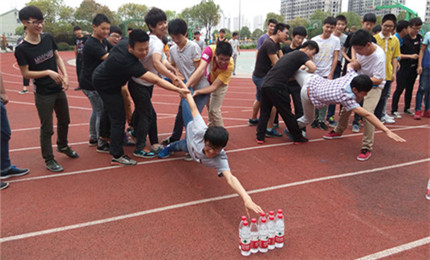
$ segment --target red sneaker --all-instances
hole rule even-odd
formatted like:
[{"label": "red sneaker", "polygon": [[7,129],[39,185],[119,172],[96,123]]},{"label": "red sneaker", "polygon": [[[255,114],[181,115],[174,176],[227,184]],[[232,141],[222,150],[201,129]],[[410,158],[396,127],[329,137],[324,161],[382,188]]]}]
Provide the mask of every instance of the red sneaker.
[{"label": "red sneaker", "polygon": [[264,141],[256,139],[257,144],[261,144],[260,145],[264,144]]},{"label": "red sneaker", "polygon": [[426,110],[423,114],[423,117],[430,118],[430,110]]},{"label": "red sneaker", "polygon": [[341,136],[343,135],[339,134],[333,130],[331,131],[327,134],[322,137],[325,139],[334,139],[341,138]]},{"label": "red sneaker", "polygon": [[415,113],[413,117],[415,120],[421,120],[421,111],[415,111]]},{"label": "red sneaker", "polygon": [[371,156],[371,151],[367,149],[361,149],[361,153],[357,156],[357,160],[361,161],[365,161],[369,159]]}]

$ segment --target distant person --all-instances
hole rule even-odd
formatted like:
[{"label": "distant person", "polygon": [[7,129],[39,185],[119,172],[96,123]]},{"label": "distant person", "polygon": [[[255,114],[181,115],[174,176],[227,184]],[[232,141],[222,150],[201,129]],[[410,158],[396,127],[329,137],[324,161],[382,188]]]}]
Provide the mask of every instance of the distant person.
[{"label": "distant person", "polygon": [[[424,39],[421,45],[418,62],[417,74],[420,75],[419,87],[416,94],[416,102],[414,118],[416,120],[420,120],[422,116],[430,118],[430,32],[427,32],[424,37]],[[423,99],[424,97],[424,111],[421,111],[421,108]]]},{"label": "distant person", "polygon": [[381,25],[377,24],[379,25],[374,26],[372,29],[372,33],[374,36],[380,33],[382,29]]},{"label": "distant person", "polygon": [[228,42],[231,44],[233,51],[233,56],[232,56],[234,63],[233,75],[236,75],[237,59],[238,55],[240,55],[240,50],[239,46],[238,33],[236,32],[234,32],[232,36],[232,39]]},{"label": "distant person", "polygon": [[194,34],[194,42],[196,42],[201,49],[203,51],[206,46],[205,42],[204,40],[199,37],[201,37],[201,33],[199,31],[195,31]]},{"label": "distant person", "polygon": [[[83,48],[85,43],[88,38],[87,36],[83,35],[81,27],[75,25],[74,30],[75,37],[74,51],[75,55],[76,71],[78,79],[78,83],[79,85],[79,79],[82,66],[82,62]],[[81,90],[80,86],[78,85],[78,87],[74,89],[76,90]]]},{"label": "distant person", "polygon": [[262,35],[261,35],[257,41],[257,45],[256,47],[258,51],[266,39],[270,37],[273,33],[277,24],[278,24],[277,20],[273,19],[269,19],[267,25],[267,32]]},{"label": "distant person", "polygon": [[215,45],[220,42],[228,42],[228,40],[225,36],[225,29],[220,29],[219,34],[220,35],[216,38]]}]

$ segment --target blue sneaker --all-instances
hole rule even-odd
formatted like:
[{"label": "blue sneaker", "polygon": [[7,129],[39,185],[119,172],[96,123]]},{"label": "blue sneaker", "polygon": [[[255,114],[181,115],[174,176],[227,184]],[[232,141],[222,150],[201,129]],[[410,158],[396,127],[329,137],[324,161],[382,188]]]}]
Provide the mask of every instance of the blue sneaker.
[{"label": "blue sneaker", "polygon": [[352,132],[356,133],[360,132],[360,126],[357,124],[353,124],[352,128]]},{"label": "blue sneaker", "polygon": [[294,139],[292,135],[288,132],[287,128],[285,128],[284,131],[285,134],[290,141],[294,142]]},{"label": "blue sneaker", "polygon": [[153,158],[157,155],[155,153],[151,152],[147,152],[143,150],[135,150],[133,154],[134,156],[142,158],[149,159]]},{"label": "blue sneaker", "polygon": [[170,145],[167,145],[165,148],[158,153],[158,157],[161,158],[168,158],[170,156],[171,152]]},{"label": "blue sneaker", "polygon": [[279,133],[274,129],[273,129],[269,131],[267,129],[265,135],[267,137],[280,137],[284,136],[280,133]]}]

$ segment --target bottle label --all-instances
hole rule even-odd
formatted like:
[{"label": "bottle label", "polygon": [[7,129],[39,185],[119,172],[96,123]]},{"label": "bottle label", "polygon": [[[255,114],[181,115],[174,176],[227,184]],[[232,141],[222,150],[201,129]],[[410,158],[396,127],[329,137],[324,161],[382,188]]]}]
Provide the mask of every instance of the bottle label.
[{"label": "bottle label", "polygon": [[430,196],[430,188],[428,188],[426,194],[428,196]]},{"label": "bottle label", "polygon": [[268,246],[268,240],[260,240],[260,247],[263,248],[267,248]]},{"label": "bottle label", "polygon": [[274,245],[275,243],[275,237],[269,237],[268,242],[269,245]]},{"label": "bottle label", "polygon": [[257,249],[259,246],[259,240],[251,240],[251,248],[253,249]]},{"label": "bottle label", "polygon": [[243,240],[241,244],[240,247],[241,245],[241,250],[244,251],[250,251],[251,247],[250,241],[248,240],[244,240],[244,242]]},{"label": "bottle label", "polygon": [[275,242],[278,243],[284,243],[284,235],[280,236],[277,235],[275,238]]}]

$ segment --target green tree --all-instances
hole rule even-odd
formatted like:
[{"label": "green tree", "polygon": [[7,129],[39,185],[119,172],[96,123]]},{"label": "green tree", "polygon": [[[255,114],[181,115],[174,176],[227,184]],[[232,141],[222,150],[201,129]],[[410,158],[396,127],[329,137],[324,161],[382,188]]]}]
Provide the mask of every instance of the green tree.
[{"label": "green tree", "polygon": [[406,12],[405,11],[401,11],[397,16],[397,21],[404,20],[406,20]]},{"label": "green tree", "polygon": [[323,22],[327,17],[331,16],[330,12],[324,12],[320,9],[317,9],[310,17],[310,27],[308,27],[308,38],[311,38],[322,33],[322,28]]},{"label": "green tree", "polygon": [[218,24],[221,17],[221,10],[219,5],[215,4],[213,0],[203,0],[197,5],[195,5],[189,9],[184,10],[181,14],[187,16],[187,20],[188,19],[199,24],[206,29],[206,37],[208,38],[211,34],[212,27],[216,26]]},{"label": "green tree", "polygon": [[278,20],[276,21],[278,22],[285,23],[285,17],[279,14],[277,14],[273,12],[269,12],[268,14],[267,12],[265,23],[264,21],[264,25],[267,25],[269,20],[272,19]]},{"label": "green tree", "polygon": [[297,16],[296,18],[291,21],[288,22],[288,23],[291,27],[292,28],[299,27],[297,26],[302,26],[306,28],[308,28],[310,24],[309,20],[305,19],[306,18],[299,17]]},{"label": "green tree", "polygon": [[113,13],[107,6],[97,3],[93,0],[83,0],[80,5],[76,10],[74,14],[76,21],[81,27],[84,30],[91,32],[92,30],[92,21],[96,14],[100,14],[98,13],[104,14],[108,17],[112,24],[117,24],[117,20],[115,18]]},{"label": "green tree", "polygon": [[[145,5],[130,3],[126,3],[128,4],[124,4],[119,7],[116,13],[117,17],[118,20],[122,22],[133,19],[144,19],[144,18],[148,11],[148,7]],[[137,28],[144,28],[145,24],[143,21],[135,21],[130,23],[129,22],[128,27]]]},{"label": "green tree", "polygon": [[353,26],[357,26],[355,27],[360,28],[361,26],[361,18],[357,13],[353,12],[341,12],[343,13],[338,13],[344,15],[347,19],[347,27],[350,28]]},{"label": "green tree", "polygon": [[250,38],[251,37],[251,33],[248,27],[246,26],[244,26],[240,29],[239,34],[242,40],[243,39],[246,37],[246,38]]},{"label": "green tree", "polygon": [[257,28],[252,32],[251,37],[253,40],[257,40],[260,36],[264,34],[264,33],[261,29]]},{"label": "green tree", "polygon": [[178,13],[176,13],[176,11],[167,10],[165,11],[167,18],[167,22],[169,22],[171,20],[175,19],[179,17]]}]

